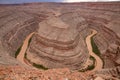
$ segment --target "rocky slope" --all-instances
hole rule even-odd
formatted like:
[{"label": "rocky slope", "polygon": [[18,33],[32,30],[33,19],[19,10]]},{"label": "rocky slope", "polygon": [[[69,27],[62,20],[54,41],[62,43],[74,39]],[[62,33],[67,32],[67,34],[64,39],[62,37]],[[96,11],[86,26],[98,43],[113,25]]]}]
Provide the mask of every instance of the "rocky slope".
[{"label": "rocky slope", "polygon": [[[119,78],[120,70],[119,72],[120,60],[120,30],[119,32],[120,26],[120,2],[111,2],[107,3],[73,3],[69,4],[63,3],[39,3],[15,5],[0,5],[0,61],[0,79],[7,80],[7,78],[12,79],[14,79],[10,77],[16,74],[15,78],[18,80],[21,79],[30,79],[30,80],[34,79],[29,77],[33,77],[37,80],[43,79],[48,80],[52,80],[50,79],[57,80],[67,80],[71,79],[76,80],[86,80],[84,79],[90,80],[91,77],[96,78],[99,76],[102,78],[114,78],[116,79]],[[93,38],[94,41],[98,48],[100,52],[100,56],[104,63],[103,69],[96,72],[97,76],[93,73],[94,76],[90,75],[86,72],[84,73],[80,73],[76,71],[72,73],[71,70],[80,70],[85,68],[84,65],[89,57],[88,50],[85,42],[85,38],[90,34],[91,34],[91,30],[89,29],[94,29],[98,32]],[[31,64],[34,63],[42,65],[50,69],[46,71],[39,71],[31,69],[27,70],[23,66],[21,69],[20,65],[25,66],[18,61],[14,58],[18,50],[22,46],[23,42],[28,35],[33,32],[35,32],[29,43],[28,49],[26,51],[26,57],[27,59]],[[59,70],[61,72],[65,69],[66,67],[68,71],[69,72],[65,71],[66,74],[59,74]],[[26,75],[24,74],[29,74],[28,77],[23,77]],[[53,69],[55,68],[64,68],[63,69],[58,70],[60,69]],[[5,76],[4,74],[10,74],[9,76]],[[43,75],[43,77],[38,77],[38,75]],[[6,68],[3,68],[7,66],[5,65],[10,65]],[[49,76],[46,78],[45,74]],[[53,75],[54,78],[49,77]],[[23,74],[21,74],[25,71],[27,71]],[[103,74],[107,75],[104,77]],[[13,70],[15,68],[18,70]],[[115,73],[117,75],[112,75]],[[114,73],[110,72],[113,71]],[[12,72],[11,70],[12,67]]]}]

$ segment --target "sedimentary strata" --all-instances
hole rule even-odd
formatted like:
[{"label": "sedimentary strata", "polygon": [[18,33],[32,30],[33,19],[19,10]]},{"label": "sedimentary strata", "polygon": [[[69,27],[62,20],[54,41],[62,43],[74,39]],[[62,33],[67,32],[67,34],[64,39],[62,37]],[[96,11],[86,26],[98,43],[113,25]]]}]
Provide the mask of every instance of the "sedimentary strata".
[{"label": "sedimentary strata", "polygon": [[[83,47],[87,50],[85,47],[86,46],[84,42],[83,37],[80,36],[79,32],[76,28],[71,26],[71,25],[66,24],[58,19],[60,18],[54,18],[54,16],[52,21],[52,17],[47,20],[40,23],[39,24],[38,34],[37,32],[32,39],[30,46],[27,51],[27,58],[32,61],[33,63],[35,58],[39,60],[35,61],[35,63],[39,64],[43,64],[45,66],[49,68],[53,68],[66,67],[66,66],[71,68],[72,69],[79,69],[86,60],[88,56],[87,53],[88,52],[84,53],[84,50],[81,48]],[[34,56],[31,56],[32,55]]]},{"label": "sedimentary strata", "polygon": [[[12,54],[16,52],[17,48],[19,48],[22,44],[23,41],[26,36],[32,32],[36,31],[36,30],[38,26],[37,22],[34,17],[32,17],[28,15],[23,12],[18,12],[10,11],[9,13],[6,12],[7,15],[5,16],[4,14],[0,16],[2,17],[0,20],[1,20],[0,23],[1,23],[0,32],[1,39],[3,43],[3,46],[9,51],[12,56],[16,55],[14,54]],[[11,15],[10,13],[11,12]]]},{"label": "sedimentary strata", "polygon": [[[30,40],[29,45],[26,51],[26,58],[31,62],[42,65],[50,69],[53,68],[68,68],[71,70],[80,70],[85,68],[84,63],[85,65],[86,61],[91,57],[88,53],[88,49],[85,41],[86,37],[91,34],[91,29],[95,29],[98,33],[93,37],[93,39],[98,48],[100,52],[100,53],[99,57],[104,61],[103,69],[95,73],[99,76],[102,74],[109,74],[105,76],[112,76],[111,79],[116,77],[117,79],[119,74],[120,58],[120,30],[119,32],[120,26],[120,3],[118,2],[111,2],[107,3],[74,3],[70,4],[62,3],[35,3],[31,4],[11,5],[0,5],[0,59],[0,64],[9,65],[7,64],[12,65],[18,63],[22,65],[21,63],[16,61],[14,58],[16,51],[22,46],[23,42],[28,35],[33,32],[35,32],[35,33],[31,38],[31,42]],[[88,73],[87,75],[88,77],[89,78],[85,78],[89,80],[91,76],[90,77]],[[100,76],[103,78],[105,77]]]}]

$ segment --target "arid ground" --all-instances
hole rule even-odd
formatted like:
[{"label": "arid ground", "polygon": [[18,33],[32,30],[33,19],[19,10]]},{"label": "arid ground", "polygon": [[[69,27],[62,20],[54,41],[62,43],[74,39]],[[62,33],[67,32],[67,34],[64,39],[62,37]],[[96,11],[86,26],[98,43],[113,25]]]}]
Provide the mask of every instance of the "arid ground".
[{"label": "arid ground", "polygon": [[120,2],[98,2],[100,3],[94,2],[89,3],[36,3],[14,4],[0,5],[0,80],[120,80]]}]

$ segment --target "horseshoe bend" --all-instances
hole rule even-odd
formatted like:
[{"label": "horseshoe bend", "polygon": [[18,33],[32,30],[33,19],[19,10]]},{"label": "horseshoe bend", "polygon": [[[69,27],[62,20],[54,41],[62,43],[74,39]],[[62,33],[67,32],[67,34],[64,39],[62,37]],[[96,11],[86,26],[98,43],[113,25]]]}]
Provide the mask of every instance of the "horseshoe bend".
[{"label": "horseshoe bend", "polygon": [[120,2],[101,2],[97,3],[93,2],[91,3],[85,2],[87,3],[36,3],[14,4],[5,5],[0,3],[0,80],[14,80],[12,79],[19,80],[119,80],[120,78],[120,20]]}]

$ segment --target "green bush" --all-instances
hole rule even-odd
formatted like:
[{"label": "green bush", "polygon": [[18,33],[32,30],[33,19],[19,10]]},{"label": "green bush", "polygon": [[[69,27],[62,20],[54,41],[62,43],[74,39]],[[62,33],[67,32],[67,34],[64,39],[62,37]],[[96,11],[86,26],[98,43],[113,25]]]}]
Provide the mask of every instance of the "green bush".
[{"label": "green bush", "polygon": [[91,70],[95,68],[95,58],[92,56],[90,56],[90,60],[94,61],[93,62],[93,64],[92,65],[88,65],[87,70]]},{"label": "green bush", "polygon": [[28,48],[32,39],[32,37],[31,37],[28,42]]},{"label": "green bush", "polygon": [[81,72],[85,72],[87,70],[85,69],[82,69],[77,71]]},{"label": "green bush", "polygon": [[49,68],[46,68],[42,65],[31,62],[28,58],[27,60],[27,55],[26,52],[24,58],[35,67],[40,69],[47,70]]},{"label": "green bush", "polygon": [[[31,61],[27,59],[27,53],[25,53],[24,58],[28,60],[29,62],[33,64],[33,66],[40,69],[47,70],[49,68],[47,68],[42,65],[30,62]],[[28,42],[28,48],[32,39],[32,37],[31,37]]]},{"label": "green bush", "polygon": [[16,59],[20,51],[22,46],[20,46],[15,53],[15,57]]},{"label": "green bush", "polygon": [[91,70],[95,68],[95,65],[94,64],[89,66],[88,65],[87,70]]},{"label": "green bush", "polygon": [[100,57],[103,63],[103,67],[104,65],[104,61],[101,57],[101,54],[98,48],[93,39],[93,37],[91,37],[91,40],[92,50],[96,55]]},{"label": "green bush", "polygon": [[93,39],[93,37],[91,37],[91,40],[92,50],[96,55],[100,56],[100,52],[98,48]]},{"label": "green bush", "polygon": [[33,66],[40,69],[47,70],[49,69],[45,67],[44,66],[39,64],[33,63]]},{"label": "green bush", "polygon": [[88,65],[88,67],[84,69],[78,71],[80,72],[84,72],[88,70],[91,70],[95,68],[95,64],[91,64],[93,65]]},{"label": "green bush", "polygon": [[27,53],[25,53],[24,58],[27,59]]},{"label": "green bush", "polygon": [[[20,46],[15,53],[15,57],[16,59],[18,55],[21,50],[21,47],[23,46]],[[28,42],[28,46],[29,46],[32,38],[30,38]],[[26,53],[25,56],[26,58]]]},{"label": "green bush", "polygon": [[94,60],[96,59],[92,56],[90,56],[91,61],[92,60]]},{"label": "green bush", "polygon": [[88,65],[88,67],[84,69],[78,71],[80,72],[84,72],[88,70],[91,70],[95,68],[95,58],[92,56],[88,57],[91,59],[89,60],[93,60],[93,64],[92,65]]},{"label": "green bush", "polygon": [[[93,39],[93,37],[91,37],[91,39],[92,51],[98,56],[102,59],[100,55],[101,55],[101,54],[98,48]],[[92,56],[90,56],[90,59],[93,60],[93,64],[88,66],[86,69],[79,70],[79,72],[84,72],[88,70],[91,70],[95,68],[95,58]],[[104,65],[104,61],[102,60],[103,61],[103,65]]]},{"label": "green bush", "polygon": [[96,61],[94,57],[92,56],[90,56],[90,60],[93,60],[93,64],[95,64],[95,60]]}]

